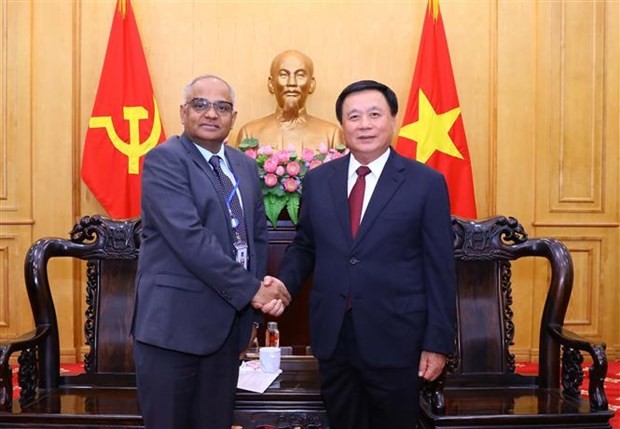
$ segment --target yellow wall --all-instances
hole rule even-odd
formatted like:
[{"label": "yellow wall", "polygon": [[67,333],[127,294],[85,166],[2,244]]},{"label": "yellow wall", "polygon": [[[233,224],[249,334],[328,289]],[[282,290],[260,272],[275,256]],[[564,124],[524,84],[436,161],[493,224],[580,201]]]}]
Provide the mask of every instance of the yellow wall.
[{"label": "yellow wall", "polygon": [[[616,0],[498,1],[443,1],[441,5],[473,166],[479,217],[501,214],[516,216],[532,236],[555,236],[569,246],[575,262],[576,281],[568,317],[570,329],[607,341],[609,356],[620,357],[620,318],[613,309],[620,307],[619,149],[620,135],[620,5]],[[108,40],[115,2],[110,0],[73,2],[65,0],[1,1],[0,110],[2,117],[0,158],[0,337],[14,337],[30,328],[32,321],[23,283],[22,260],[30,243],[41,236],[66,236],[77,217],[103,211],[78,178],[82,147]],[[221,75],[238,89],[238,125],[271,112],[275,104],[265,85],[271,59],[284,49],[299,49],[314,59],[317,90],[309,99],[308,108],[313,115],[335,121],[333,102],[342,88],[356,79],[371,78],[385,82],[395,90],[403,107],[406,103],[426,5],[426,1],[212,1],[134,0],[133,4],[166,134],[181,132],[178,110],[183,86],[196,75],[210,73]],[[56,262],[52,268],[53,291],[61,327],[61,348],[64,362],[81,359],[84,282],[71,262]],[[513,283],[517,332],[515,350],[519,359],[537,359],[537,324],[545,292],[546,269],[533,264],[517,271]]]}]

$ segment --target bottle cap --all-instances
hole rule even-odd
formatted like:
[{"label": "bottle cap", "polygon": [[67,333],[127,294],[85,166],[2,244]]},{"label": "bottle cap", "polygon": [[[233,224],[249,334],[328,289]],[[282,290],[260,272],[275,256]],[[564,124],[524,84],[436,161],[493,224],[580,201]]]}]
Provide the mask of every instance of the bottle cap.
[{"label": "bottle cap", "polygon": [[267,328],[270,330],[274,330],[278,328],[277,322],[271,321],[267,323]]}]

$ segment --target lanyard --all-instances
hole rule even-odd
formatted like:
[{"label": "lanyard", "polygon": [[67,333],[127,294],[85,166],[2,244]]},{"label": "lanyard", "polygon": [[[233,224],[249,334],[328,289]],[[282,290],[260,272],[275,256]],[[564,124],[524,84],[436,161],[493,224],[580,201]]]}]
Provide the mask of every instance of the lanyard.
[{"label": "lanyard", "polygon": [[[232,202],[239,188],[239,181],[236,176],[232,169],[229,170],[233,176],[234,180],[234,186],[226,200],[227,207],[231,220],[231,225],[237,236],[237,229],[240,223],[241,219],[237,219],[232,210]],[[239,200],[239,205],[241,210],[243,210],[241,207],[240,198]],[[222,174],[226,174],[223,172],[222,170]]]},{"label": "lanyard", "polygon": [[231,211],[231,204],[234,197],[239,187],[238,181],[236,177],[233,172],[233,176],[235,180],[235,183],[233,188],[231,192],[226,201],[227,206]]}]

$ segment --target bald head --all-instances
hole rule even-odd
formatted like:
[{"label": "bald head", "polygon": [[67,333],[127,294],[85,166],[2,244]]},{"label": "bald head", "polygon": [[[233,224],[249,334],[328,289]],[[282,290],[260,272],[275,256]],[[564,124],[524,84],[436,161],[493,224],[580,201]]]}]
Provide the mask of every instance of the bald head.
[{"label": "bald head", "polygon": [[189,96],[191,92],[194,85],[198,82],[204,80],[213,80],[222,82],[228,88],[233,105],[237,104],[236,103],[236,94],[234,88],[230,84],[220,77],[215,75],[206,74],[197,77],[193,79],[190,83],[188,83],[184,89],[183,96],[183,103],[189,102]]},{"label": "bald head", "polygon": [[270,73],[272,77],[276,76],[283,63],[288,59],[295,59],[304,65],[304,67],[308,75],[311,77],[313,76],[313,63],[311,59],[306,55],[299,51],[295,50],[286,50],[275,57],[272,62],[271,65]]}]

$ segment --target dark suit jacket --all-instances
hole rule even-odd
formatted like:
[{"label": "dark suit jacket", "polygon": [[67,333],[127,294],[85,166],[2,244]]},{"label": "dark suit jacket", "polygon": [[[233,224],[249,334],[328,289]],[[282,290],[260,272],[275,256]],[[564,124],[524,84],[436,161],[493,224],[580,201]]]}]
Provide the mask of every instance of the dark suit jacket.
[{"label": "dark suit jacket", "polygon": [[236,317],[240,318],[240,351],[248,344],[253,320],[259,317],[249,304],[259,287],[267,268],[267,227],[261,190],[255,161],[235,149],[226,146],[226,156],[239,182],[249,245],[250,264],[248,271],[235,261],[232,231],[227,206],[219,190],[219,182],[211,167],[187,136],[174,136],[148,153],[143,164],[142,201],[143,238],[138,265],[133,334],[139,341],[169,349],[201,355],[209,354],[217,350],[228,335]]},{"label": "dark suit jacket", "polygon": [[447,354],[453,351],[454,341],[456,275],[454,265],[453,240],[447,188],[442,175],[419,162],[404,158],[392,149],[363,218],[356,239],[351,238],[347,191],[348,156],[327,163],[309,172],[304,180],[300,219],[294,240],[287,250],[282,262],[279,276],[293,293],[298,293],[308,275],[314,275],[310,296],[310,334],[313,354],[320,359],[328,359],[334,352],[345,311],[348,290],[352,295],[352,313],[360,355],[368,364],[377,367],[400,367],[416,365],[422,350]]}]

